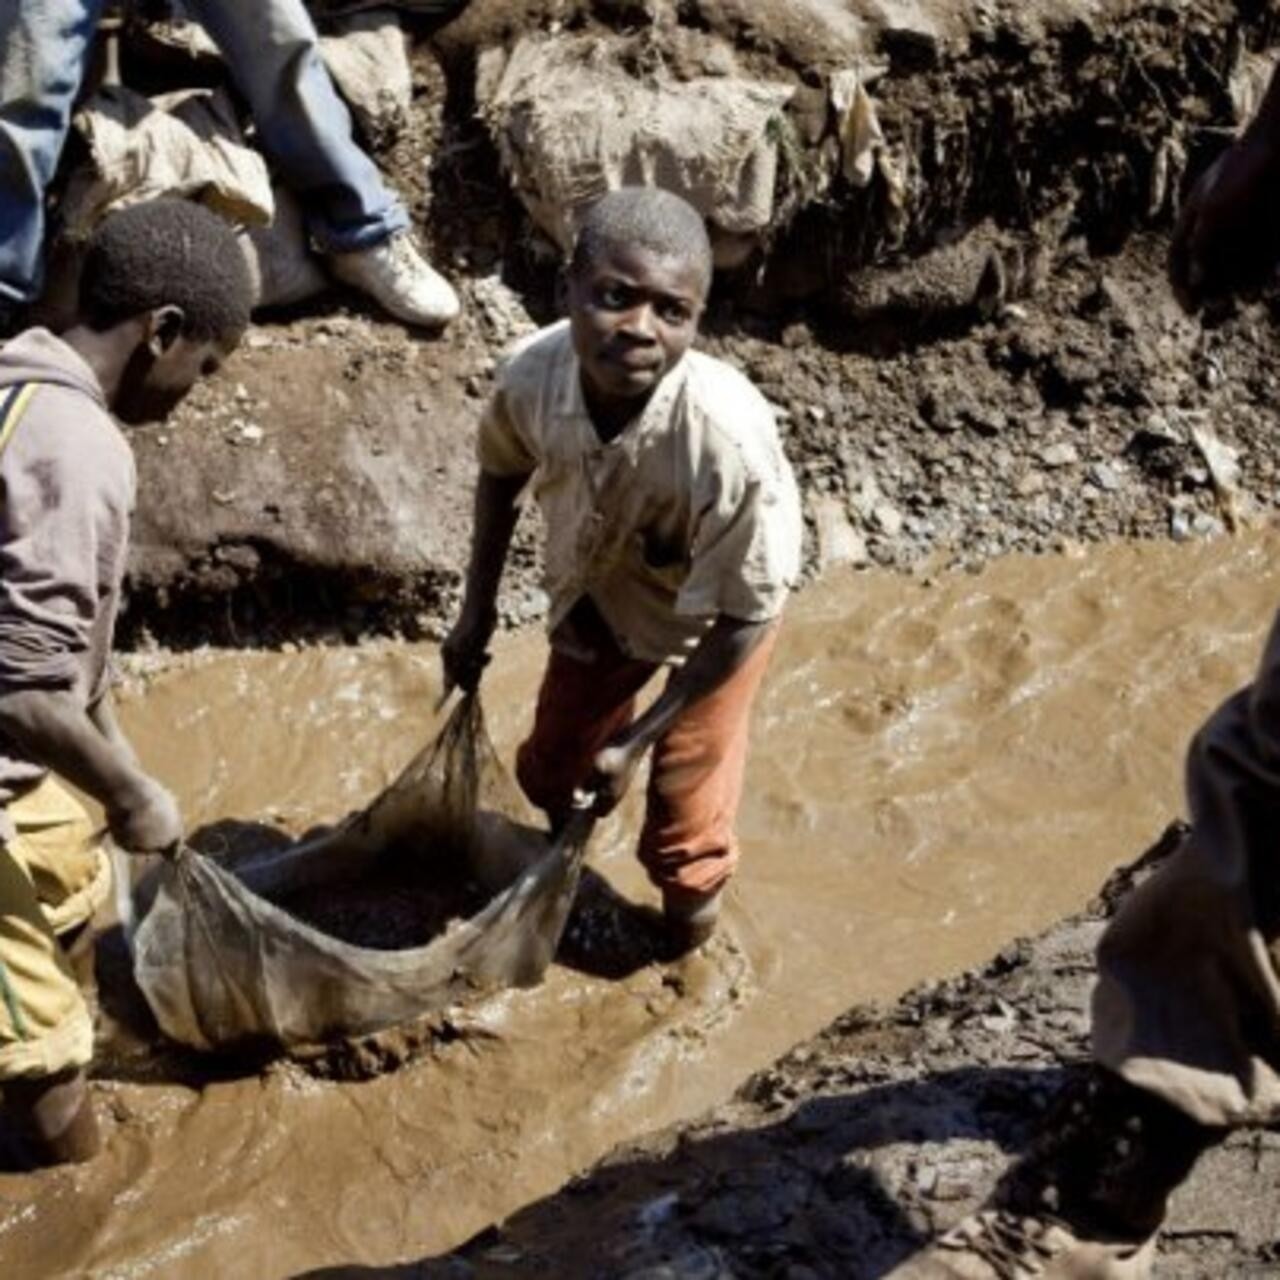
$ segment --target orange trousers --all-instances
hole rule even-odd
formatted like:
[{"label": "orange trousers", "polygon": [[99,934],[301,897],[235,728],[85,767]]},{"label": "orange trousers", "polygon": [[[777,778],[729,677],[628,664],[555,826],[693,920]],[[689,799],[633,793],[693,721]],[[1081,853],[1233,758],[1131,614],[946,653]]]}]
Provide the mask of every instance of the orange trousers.
[{"label": "orange trousers", "polygon": [[[775,626],[725,683],[686,709],[654,747],[638,855],[652,882],[669,898],[693,904],[724,886],[740,857],[734,824],[743,786],[752,705],[776,640]],[[517,752],[516,775],[525,794],[555,822],[567,814],[574,792],[590,775],[595,755],[633,719],[637,694],[659,669],[659,665],[628,658],[601,623],[590,639],[595,659],[587,662],[553,648],[541,686],[532,733]]]}]

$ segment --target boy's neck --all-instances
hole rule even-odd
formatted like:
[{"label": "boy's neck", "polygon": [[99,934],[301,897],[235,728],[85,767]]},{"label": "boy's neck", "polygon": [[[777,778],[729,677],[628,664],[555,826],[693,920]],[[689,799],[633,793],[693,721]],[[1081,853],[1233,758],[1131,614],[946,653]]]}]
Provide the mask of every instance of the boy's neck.
[{"label": "boy's neck", "polygon": [[97,331],[84,324],[77,324],[60,334],[61,340],[75,351],[85,361],[96,377],[107,405],[113,405],[119,392],[124,373],[138,342],[137,334],[127,325],[119,325],[105,331]]},{"label": "boy's neck", "polygon": [[581,382],[582,392],[588,415],[597,436],[602,443],[610,443],[625,431],[643,412],[657,388],[657,384],[642,396],[625,399],[617,399],[602,397],[583,376]]}]

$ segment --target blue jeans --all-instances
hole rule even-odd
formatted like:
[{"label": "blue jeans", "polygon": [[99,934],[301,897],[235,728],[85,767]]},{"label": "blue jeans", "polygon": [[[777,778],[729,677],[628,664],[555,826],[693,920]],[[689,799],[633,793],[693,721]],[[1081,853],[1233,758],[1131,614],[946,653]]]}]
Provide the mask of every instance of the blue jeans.
[{"label": "blue jeans", "polygon": [[[186,6],[220,46],[232,77],[252,110],[263,148],[303,206],[313,238],[324,252],[342,252],[372,247],[409,225],[405,208],[387,188],[375,164],[352,139],[351,118],[321,60],[314,26],[301,0],[186,0]],[[103,0],[0,0],[0,301],[31,301],[41,288],[42,247],[45,234],[44,196],[62,151]]]}]

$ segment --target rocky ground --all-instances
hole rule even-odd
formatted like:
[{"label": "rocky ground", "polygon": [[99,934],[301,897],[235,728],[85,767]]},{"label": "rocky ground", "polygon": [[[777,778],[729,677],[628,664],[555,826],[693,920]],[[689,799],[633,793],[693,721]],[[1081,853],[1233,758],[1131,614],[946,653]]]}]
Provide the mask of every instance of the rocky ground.
[{"label": "rocky ground", "polygon": [[[733,1099],[703,1118],[620,1150],[557,1194],[489,1230],[452,1256],[376,1273],[435,1280],[501,1280],[515,1276],[583,1280],[874,1280],[975,1207],[1028,1140],[1087,1054],[1087,1007],[1096,938],[1135,873],[1120,872],[1088,911],[1037,938],[1012,944],[983,970],[912,992],[891,1008],[856,1008],[743,1086]],[[1240,1132],[1204,1158],[1172,1204],[1155,1269],[1160,1280],[1280,1275],[1280,1132]],[[357,1268],[320,1273],[334,1279],[369,1274]],[[1147,867],[1171,846],[1167,839],[1143,863]]]},{"label": "rocky ground", "polygon": [[[799,214],[765,254],[717,284],[704,345],[748,372],[774,404],[805,495],[809,572],[833,560],[907,568],[1120,537],[1211,538],[1280,506],[1273,424],[1277,393],[1272,312],[1263,300],[1202,325],[1178,314],[1163,278],[1168,227],[1182,177],[1202,166],[1236,119],[1235,71],[1274,36],[1271,6],[1213,0],[1173,3],[857,6],[879,15],[848,37],[885,61],[881,118],[911,187],[905,207],[889,208],[884,191],[837,190]],[[142,495],[126,632],[132,644],[357,639],[374,631],[439,635],[455,605],[466,551],[474,426],[503,346],[555,313],[555,256],[516,204],[473,105],[475,53],[532,26],[568,23],[644,33],[660,6],[681,27],[730,39],[748,64],[817,90],[841,41],[775,19],[783,5],[477,0],[456,23],[417,31],[410,126],[381,152],[438,263],[459,283],[466,314],[441,338],[406,334],[344,297],[255,326],[240,354],[171,421],[137,436]],[[1003,954],[985,970],[909,995],[890,1010],[856,1009],[751,1082],[708,1118],[629,1148],[450,1258],[407,1264],[399,1274],[431,1277],[848,1278],[878,1276],[978,1202],[1083,1058],[1092,947],[1115,895],[1093,910]],[[1280,1275],[1280,1138],[1241,1133],[1206,1159],[1173,1208],[1157,1274],[1173,1277]],[[515,624],[541,615],[535,528],[526,520],[508,577],[503,616]],[[801,92],[797,129],[819,108]],[[959,26],[932,17],[964,9]]]},{"label": "rocky ground", "polygon": [[[434,258],[459,286],[467,312],[444,336],[408,335],[339,293],[255,327],[239,355],[170,422],[137,435],[142,490],[126,637],[178,645],[356,637],[375,631],[438,635],[455,605],[466,550],[475,423],[502,350],[517,335],[556,316],[556,254],[517,203],[473,102],[476,56],[530,27],[582,26],[622,32],[642,52],[680,62],[696,39],[726,42],[752,71],[797,84],[791,126],[823,153],[824,76],[860,42],[886,71],[874,90],[908,197],[894,209],[876,183],[865,192],[836,183],[745,265],[718,281],[704,345],[749,372],[775,404],[806,498],[809,570],[831,559],[909,567],[936,555],[970,564],[1010,550],[1040,551],[1113,536],[1199,538],[1275,506],[1273,323],[1264,304],[1248,306],[1207,329],[1178,315],[1163,279],[1164,240],[1181,175],[1220,147],[1237,109],[1231,96],[1272,21],[1251,4],[1130,5],[1121,24],[1093,5],[993,6],[982,24],[956,27],[961,6],[869,6],[880,16],[820,41],[781,6],[533,3],[507,7],[477,0],[454,23],[415,30],[411,119],[378,156],[407,200]],[[529,522],[518,542],[503,611],[519,623],[541,614],[535,530]]]}]

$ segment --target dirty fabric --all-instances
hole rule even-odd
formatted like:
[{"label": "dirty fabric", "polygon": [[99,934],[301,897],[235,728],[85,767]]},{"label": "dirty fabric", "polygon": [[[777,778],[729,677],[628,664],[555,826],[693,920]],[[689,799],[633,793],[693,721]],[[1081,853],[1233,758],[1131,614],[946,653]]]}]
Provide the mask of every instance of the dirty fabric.
[{"label": "dirty fabric", "polygon": [[[0,348],[0,413],[8,396],[25,386],[36,385],[0,456],[0,675],[0,689],[70,690],[86,708],[107,694],[111,647],[126,562],[136,481],[132,450],[107,410],[96,375],[76,351],[45,329],[31,329]],[[0,737],[0,803],[26,788],[45,771]]]},{"label": "dirty fabric", "polygon": [[653,662],[682,661],[720,613],[751,622],[777,617],[800,571],[802,522],[796,482],[780,445],[772,409],[748,379],[724,362],[692,350],[666,375],[639,417],[609,444],[602,446],[583,400],[579,365],[567,322],[558,323],[518,345],[504,365],[481,422],[478,449],[480,468],[493,475],[537,474],[534,486],[546,528],[546,587],[551,599],[549,626],[554,630],[581,596],[588,592],[629,656]]},{"label": "dirty fabric", "polygon": [[[379,798],[330,833],[230,868],[188,849],[153,870],[123,896],[122,911],[133,953],[135,977],[163,1032],[180,1042],[203,1050],[252,1040],[290,1047],[374,1032],[431,1013],[479,991],[538,982],[556,949],[577,884],[589,828],[584,818],[570,824],[556,842],[509,819],[516,799],[487,739],[477,700],[462,700],[436,739]],[[410,858],[446,879],[461,865],[492,895],[483,909],[455,920],[426,946],[384,951],[350,944],[310,926],[275,903],[301,891],[353,882],[391,858]]]},{"label": "dirty fabric", "polygon": [[1099,947],[1099,983],[1094,999],[1094,1047],[1099,1060],[1138,1086],[1151,1090],[1204,1124],[1272,1123],[1280,1116],[1280,813],[1280,619],[1276,620],[1255,682],[1226,702],[1206,723],[1192,744],[1187,761],[1187,790],[1192,826],[1189,834],[1172,859],[1135,892],[1109,928]]},{"label": "dirty fabric", "polygon": [[197,92],[155,102],[122,86],[102,90],[75,116],[75,125],[88,145],[91,165],[71,179],[63,204],[64,226],[72,239],[86,240],[106,211],[168,195],[198,199],[233,222],[255,225],[269,224],[275,209],[267,166],[261,155],[246,144],[229,98],[223,90],[215,93]]},{"label": "dirty fabric", "polygon": [[6,806],[6,820],[14,834],[0,846],[0,1080],[44,1076],[89,1063],[92,1056],[93,1032],[90,1015],[57,936],[87,922],[110,894],[111,867],[90,817],[78,800],[54,778],[47,778]]},{"label": "dirty fabric", "polygon": [[708,219],[713,229],[733,237],[760,237],[773,226],[783,109],[794,94],[791,86],[732,76],[678,80],[659,70],[641,80],[619,63],[616,42],[596,36],[563,35],[547,39],[526,37],[507,55],[495,50],[481,58],[477,99],[517,191],[537,224],[563,248],[570,246],[581,209],[607,190],[626,185],[659,185],[681,194]]},{"label": "dirty fabric", "polygon": [[[775,627],[725,683],[686,709],[654,747],[638,854],[653,883],[660,888],[705,896],[719,889],[731,875],[740,856],[735,823],[743,786],[752,706],[775,644]],[[533,731],[518,753],[517,776],[528,798],[554,816],[567,812],[572,793],[588,779],[595,755],[634,718],[637,695],[659,668],[627,657],[613,643],[604,624],[588,610],[578,610],[578,631],[591,640],[592,658],[585,661],[553,648],[542,683]]]}]

